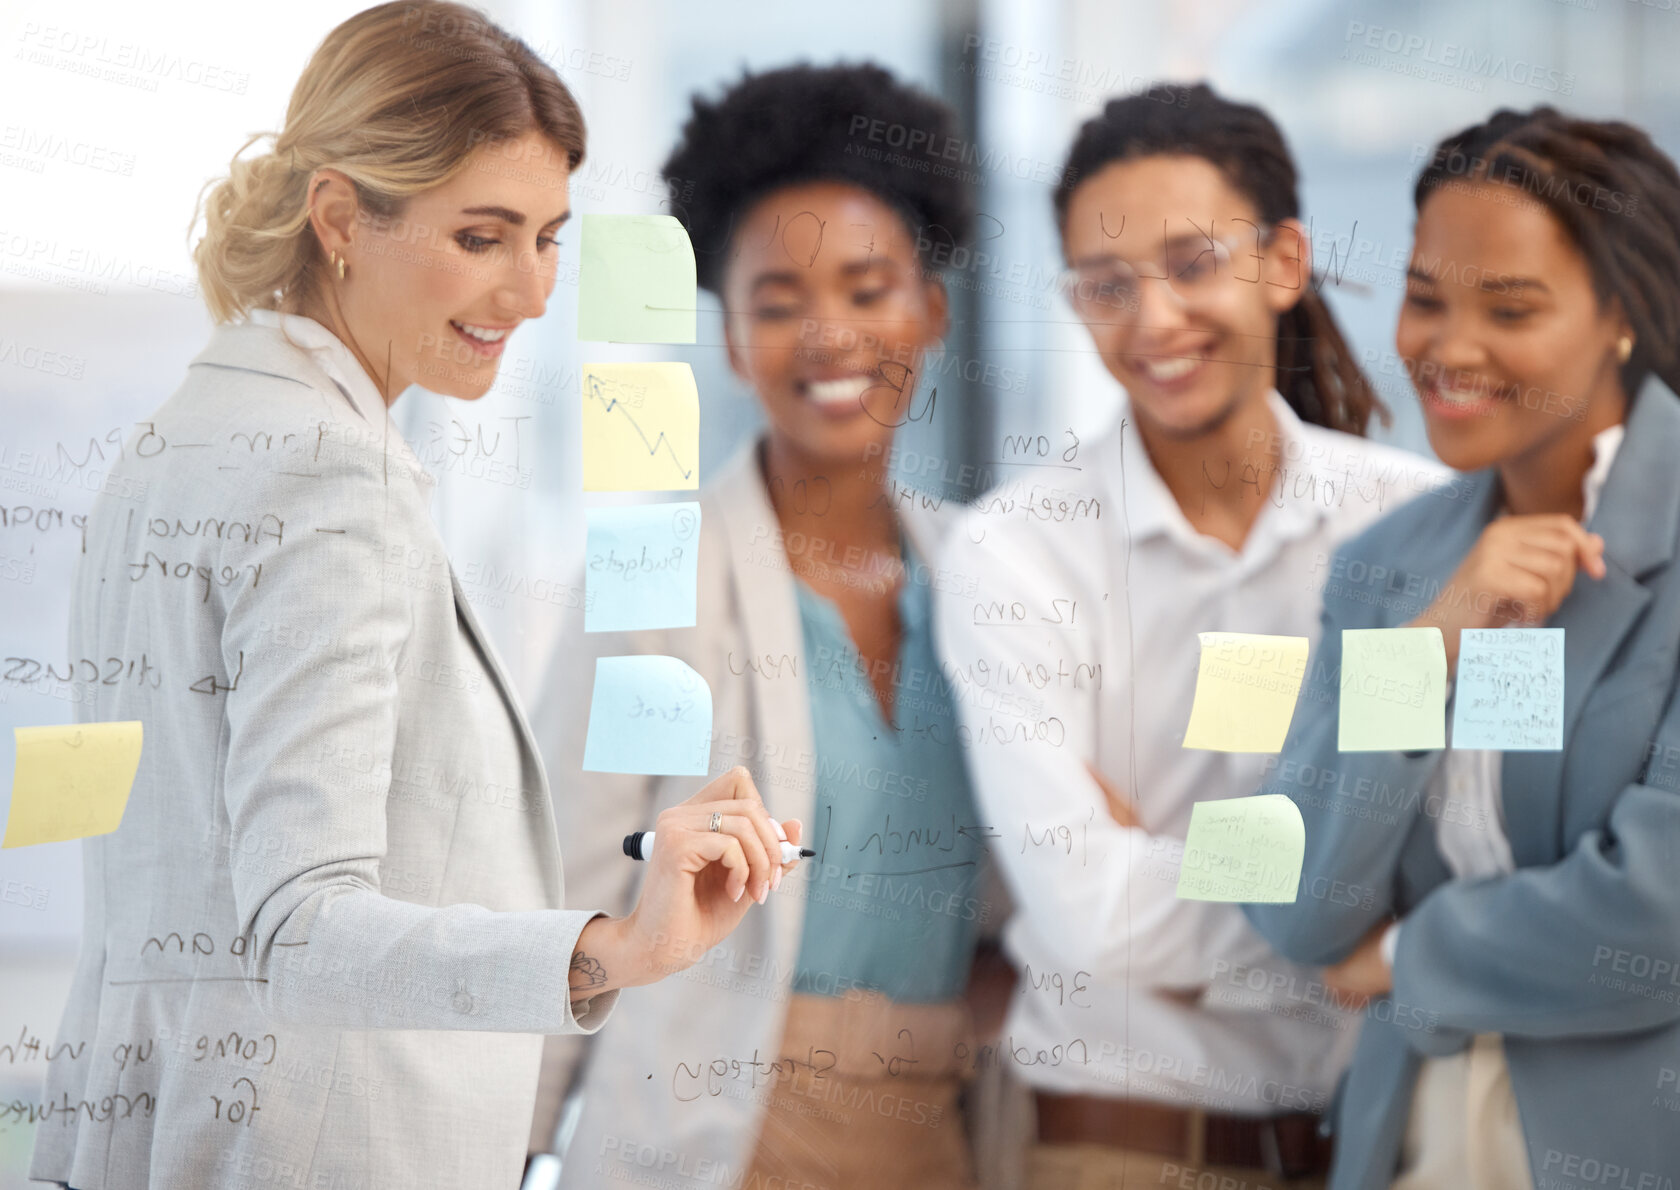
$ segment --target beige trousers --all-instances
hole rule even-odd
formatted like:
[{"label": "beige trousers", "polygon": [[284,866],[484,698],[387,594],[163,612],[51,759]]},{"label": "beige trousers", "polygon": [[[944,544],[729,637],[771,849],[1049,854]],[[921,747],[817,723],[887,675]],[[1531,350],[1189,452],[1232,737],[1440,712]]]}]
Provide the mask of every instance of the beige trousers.
[{"label": "beige trousers", "polygon": [[769,1087],[764,1122],[744,1185],[832,1190],[974,1190],[976,1179],[959,1101],[964,1083],[964,1065],[958,1055],[972,1052],[968,1010],[962,1001],[940,1004],[898,1004],[878,995],[853,993],[840,997],[792,995],[780,1052],[783,1058]]},{"label": "beige trousers", "polygon": [[1028,1190],[1324,1190],[1324,1178],[1282,1178],[1249,1168],[1207,1165],[1200,1162],[1200,1152],[1192,1151],[1192,1160],[1163,1158],[1159,1155],[1094,1144],[1035,1144],[1030,1151]]},{"label": "beige trousers", "polygon": [[1416,1086],[1402,1148],[1401,1171],[1391,1190],[1533,1190],[1533,1179],[1499,1034],[1477,1034],[1471,1046],[1458,1054],[1424,1061]]}]

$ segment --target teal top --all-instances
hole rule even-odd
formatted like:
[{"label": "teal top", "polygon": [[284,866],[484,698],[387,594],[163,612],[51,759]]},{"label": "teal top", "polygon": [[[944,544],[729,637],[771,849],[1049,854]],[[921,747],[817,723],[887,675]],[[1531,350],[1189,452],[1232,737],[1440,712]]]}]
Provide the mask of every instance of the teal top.
[{"label": "teal top", "polygon": [[894,677],[894,722],[889,724],[837,604],[797,580],[816,762],[815,813],[804,837],[818,855],[813,858],[794,992],[837,996],[852,987],[876,990],[894,1001],[928,1003],[953,999],[963,992],[986,910],[975,893],[990,834],[975,809],[947,681],[939,668],[933,640],[929,571],[908,553],[897,606],[903,631]]}]

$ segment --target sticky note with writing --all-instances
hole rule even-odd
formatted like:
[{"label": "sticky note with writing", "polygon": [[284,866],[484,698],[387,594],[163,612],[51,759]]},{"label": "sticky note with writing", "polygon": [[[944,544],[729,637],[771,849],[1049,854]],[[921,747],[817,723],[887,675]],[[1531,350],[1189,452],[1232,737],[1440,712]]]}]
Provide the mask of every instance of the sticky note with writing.
[{"label": "sticky note with writing", "polygon": [[586,214],[581,219],[582,236],[578,309],[578,339],[642,343],[694,343],[696,339],[696,267],[693,249],[684,229],[675,216]]},{"label": "sticky note with writing", "polygon": [[583,763],[584,771],[671,775],[705,775],[708,771],[712,721],[712,695],[703,677],[677,658],[658,655],[604,657],[597,660]]},{"label": "sticky note with writing", "polygon": [[16,758],[6,833],[0,847],[13,848],[107,834],[120,826],[143,749],[141,721],[123,721],[15,728]]},{"label": "sticky note with writing", "polygon": [[1469,749],[1530,750],[1562,750],[1563,741],[1564,681],[1564,628],[1499,628],[1495,629],[1466,629],[1461,632],[1454,699],[1452,747]]},{"label": "sticky note with writing", "polygon": [[1296,898],[1304,853],[1305,831],[1298,807],[1285,795],[1267,794],[1193,804],[1176,893],[1180,899],[1233,902],[1292,903]]},{"label": "sticky note with writing", "polygon": [[1433,627],[1403,627],[1386,629],[1343,629],[1338,745],[1340,751],[1378,751],[1439,749],[1445,747],[1446,657],[1440,629]]},{"label": "sticky note with writing", "polygon": [[666,490],[698,489],[699,405],[696,384],[689,364],[678,362],[655,363],[587,364],[583,367],[581,408],[584,490],[589,491]]},{"label": "sticky note with writing", "polygon": [[701,510],[697,501],[587,509],[585,632],[594,632],[695,626],[697,617],[697,566]]},{"label": "sticky note with writing", "polygon": [[1202,632],[1200,665],[1191,713],[1183,742],[1185,748],[1235,752],[1278,752],[1282,749],[1304,674],[1308,652],[1308,638],[1224,632]]}]

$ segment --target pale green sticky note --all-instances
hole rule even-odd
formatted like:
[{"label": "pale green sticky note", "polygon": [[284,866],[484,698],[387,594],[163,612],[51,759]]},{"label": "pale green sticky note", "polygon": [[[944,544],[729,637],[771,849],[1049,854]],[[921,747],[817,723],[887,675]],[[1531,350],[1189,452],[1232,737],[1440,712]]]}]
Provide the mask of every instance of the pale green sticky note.
[{"label": "pale green sticky note", "polygon": [[1199,632],[1202,651],[1194,699],[1183,743],[1185,748],[1233,752],[1277,753],[1283,746],[1305,671],[1309,645],[1308,638],[1226,632]]},{"label": "pale green sticky note", "polygon": [[1304,853],[1305,829],[1298,807],[1285,795],[1272,794],[1194,803],[1176,891],[1178,899],[1229,902],[1293,903],[1296,899]]},{"label": "pale green sticky note", "polygon": [[680,222],[671,215],[587,215],[582,215],[582,239],[578,309],[578,338],[584,340],[644,343],[694,343],[696,339],[696,266],[692,246]]},{"label": "pale green sticky note", "polygon": [[143,731],[141,720],[14,728],[16,759],[6,831],[0,847],[11,848],[103,835],[117,830],[121,822],[141,758]]},{"label": "pale green sticky note", "polygon": [[1385,629],[1343,629],[1338,739],[1339,751],[1381,751],[1443,749],[1445,745],[1446,661],[1442,632],[1436,627],[1404,627]]}]

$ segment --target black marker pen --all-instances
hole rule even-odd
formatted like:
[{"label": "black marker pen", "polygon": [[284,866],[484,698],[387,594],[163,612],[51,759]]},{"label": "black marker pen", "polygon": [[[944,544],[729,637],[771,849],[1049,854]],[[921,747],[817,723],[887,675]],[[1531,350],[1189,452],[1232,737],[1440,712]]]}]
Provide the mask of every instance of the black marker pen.
[{"label": "black marker pen", "polygon": [[[624,838],[623,849],[626,855],[635,860],[645,861],[651,858],[651,854],[654,844],[655,832],[650,830],[633,832]],[[816,852],[808,848],[803,848],[784,840],[781,844],[781,863],[786,864],[792,863],[802,858],[814,857]]]}]

